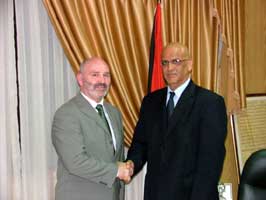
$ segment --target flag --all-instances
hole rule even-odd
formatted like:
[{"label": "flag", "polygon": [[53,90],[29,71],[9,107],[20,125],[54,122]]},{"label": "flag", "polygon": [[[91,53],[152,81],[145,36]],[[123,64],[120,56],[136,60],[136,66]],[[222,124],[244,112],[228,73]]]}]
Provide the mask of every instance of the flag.
[{"label": "flag", "polygon": [[161,66],[161,60],[162,44],[162,40],[161,19],[161,6],[160,2],[158,2],[156,8],[154,19],[153,29],[152,34],[150,46],[149,70],[148,79],[148,92],[152,92],[153,91],[161,88],[165,86]]}]

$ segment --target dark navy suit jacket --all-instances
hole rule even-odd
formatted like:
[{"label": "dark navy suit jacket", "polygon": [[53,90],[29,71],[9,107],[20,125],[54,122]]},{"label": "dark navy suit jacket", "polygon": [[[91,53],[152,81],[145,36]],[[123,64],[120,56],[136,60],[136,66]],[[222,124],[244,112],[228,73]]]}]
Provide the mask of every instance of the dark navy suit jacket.
[{"label": "dark navy suit jacket", "polygon": [[168,123],[166,115],[166,104],[167,88],[161,89],[149,94],[143,99],[140,112],[140,116],[136,126],[132,143],[127,158],[133,161],[135,165],[135,175],[147,161],[147,173],[145,179],[144,200],[160,200],[164,199],[171,200],[218,200],[218,195],[217,186],[222,169],[225,153],[224,141],[225,141],[227,129],[227,118],[225,105],[222,97],[210,91],[196,85],[191,81],[182,94]]}]

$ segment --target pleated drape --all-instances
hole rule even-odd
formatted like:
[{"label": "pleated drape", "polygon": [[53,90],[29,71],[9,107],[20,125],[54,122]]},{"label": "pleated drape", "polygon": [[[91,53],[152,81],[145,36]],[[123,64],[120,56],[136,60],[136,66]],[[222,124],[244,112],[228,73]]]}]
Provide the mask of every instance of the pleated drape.
[{"label": "pleated drape", "polygon": [[[93,56],[100,56],[107,60],[111,67],[112,79],[112,87],[107,99],[112,103],[118,106],[122,112],[125,126],[125,141],[128,146],[131,142],[133,130],[137,119],[141,100],[147,91],[147,82],[150,38],[151,36],[154,12],[156,5],[156,0],[118,0],[114,1],[80,0],[43,0],[62,45],[75,73],[78,71],[80,63],[86,58]],[[193,57],[193,78],[195,82],[202,86],[221,93],[226,98],[229,114],[245,105],[242,69],[243,61],[243,48],[241,28],[243,21],[241,10],[243,6],[239,0],[218,0],[192,1],[182,0],[176,1],[164,0],[162,4],[162,12],[163,40],[164,44],[176,41],[182,42],[188,46]],[[224,42],[225,62],[218,63],[219,49],[219,36],[224,38]],[[224,82],[230,84],[225,86]]]},{"label": "pleated drape", "polygon": [[[137,119],[141,101],[143,97],[147,92],[149,49],[154,13],[157,1],[153,0],[55,0],[43,0],[60,41],[75,73],[78,71],[80,63],[86,58],[93,56],[103,57],[110,65],[112,77],[112,88],[106,99],[121,109],[123,117],[125,130],[125,143],[129,146]],[[193,71],[192,78],[197,84],[222,94],[225,98],[229,115],[245,106],[245,96],[243,74],[243,58],[244,49],[242,27],[244,23],[244,0],[162,0],[162,31],[164,44],[177,41],[187,45],[193,57]],[[234,135],[230,133],[226,144],[231,156],[227,162],[234,163],[236,159],[234,145]],[[234,164],[234,175],[237,170]]]}]

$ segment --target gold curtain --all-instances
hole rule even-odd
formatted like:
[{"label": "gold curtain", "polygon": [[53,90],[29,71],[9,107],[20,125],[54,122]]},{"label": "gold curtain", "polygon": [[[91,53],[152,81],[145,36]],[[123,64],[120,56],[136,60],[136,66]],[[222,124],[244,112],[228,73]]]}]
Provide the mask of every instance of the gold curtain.
[{"label": "gold curtain", "polygon": [[[100,1],[96,0],[43,0],[61,43],[75,73],[78,71],[80,62],[93,55],[104,57],[111,66],[112,80],[112,87],[107,99],[121,109],[123,116],[125,128],[126,144],[130,144],[135,123],[138,117],[138,113],[142,97],[147,93],[147,86],[149,48],[156,0],[122,0],[110,1],[104,0]],[[162,5],[162,12],[163,40],[164,44],[175,41],[182,42],[188,46],[193,56],[193,80],[200,85],[220,93],[225,97],[229,113],[245,105],[245,99],[242,67],[243,63],[243,41],[241,29],[244,5],[242,5],[240,0],[206,0],[202,1],[172,0],[163,0]],[[223,37],[222,63],[218,64],[219,33]]]},{"label": "gold curtain", "polygon": [[[157,1],[151,0],[43,0],[51,20],[54,26],[60,41],[75,73],[79,70],[79,65],[84,59],[94,55],[102,57],[108,62],[111,68],[112,80],[112,86],[107,99],[121,110],[123,116],[125,131],[125,143],[129,146],[137,119],[141,101],[143,97],[147,92],[149,49],[154,13]],[[244,50],[242,32],[244,9],[244,2],[239,0],[162,0],[162,21],[163,43],[178,41],[188,45],[193,58],[193,80],[200,85],[222,94],[225,98],[229,115],[245,105],[245,97],[243,75],[243,57]],[[233,134],[230,132],[226,142],[227,154],[225,166],[233,166],[233,172],[237,177],[237,169]],[[230,167],[223,171],[231,171],[232,167]],[[231,182],[232,177],[225,178]]]},{"label": "gold curtain", "polygon": [[86,58],[93,56],[99,56],[104,58],[109,64],[111,68],[112,80],[112,86],[107,99],[121,110],[123,116],[125,131],[125,144],[130,145],[135,124],[138,118],[138,113],[142,98],[147,91],[149,48],[150,39],[152,30],[154,10],[156,5],[156,1],[124,0],[100,0],[44,0],[48,13],[57,33],[58,37],[71,64],[75,73],[78,71],[80,63]]},{"label": "gold curtain", "polygon": [[219,29],[220,38],[219,39],[221,48],[219,54],[220,52],[220,57],[218,67],[216,91],[223,95],[227,103],[227,108],[230,115],[238,111],[242,108],[246,106],[245,94],[244,75],[244,46],[244,13],[243,11],[245,7],[244,1],[224,0],[225,1],[216,0],[215,5],[216,9],[214,10],[218,29]]}]

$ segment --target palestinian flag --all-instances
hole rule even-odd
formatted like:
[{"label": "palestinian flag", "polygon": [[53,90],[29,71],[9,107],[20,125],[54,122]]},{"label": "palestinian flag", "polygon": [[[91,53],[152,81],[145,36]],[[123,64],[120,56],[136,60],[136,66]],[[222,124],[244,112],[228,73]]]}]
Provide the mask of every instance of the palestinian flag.
[{"label": "palestinian flag", "polygon": [[161,88],[165,86],[161,66],[161,60],[162,44],[161,15],[161,6],[160,2],[158,2],[156,8],[154,19],[153,29],[152,34],[150,48],[149,68],[148,81],[148,92],[152,92],[153,91]]}]

